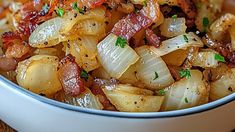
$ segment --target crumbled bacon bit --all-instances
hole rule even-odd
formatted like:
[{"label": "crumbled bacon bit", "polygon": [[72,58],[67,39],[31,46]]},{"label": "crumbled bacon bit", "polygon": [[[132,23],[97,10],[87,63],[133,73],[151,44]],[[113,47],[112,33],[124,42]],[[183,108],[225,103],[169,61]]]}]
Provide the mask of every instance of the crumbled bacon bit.
[{"label": "crumbled bacon bit", "polygon": [[145,16],[139,13],[130,13],[128,16],[123,19],[122,19],[115,24],[114,27],[111,32],[119,36],[128,40],[132,37],[138,32],[142,29],[147,27],[152,24],[152,20]]},{"label": "crumbled bacon bit", "polygon": [[82,93],[85,89],[84,84],[80,76],[81,70],[82,70],[77,64],[75,61],[75,58],[71,55],[66,55],[61,61],[59,67],[59,72],[58,70],[59,76],[59,78],[64,90],[66,94],[73,96],[77,96]]},{"label": "crumbled bacon bit", "polygon": [[152,45],[157,48],[160,47],[161,40],[160,42],[160,40],[161,38],[156,35],[151,29],[147,29],[146,32],[146,38],[150,46],[151,45]]},{"label": "crumbled bacon bit", "polygon": [[0,59],[0,69],[4,71],[11,71],[16,69],[17,65],[17,61],[13,58],[8,58],[4,56],[1,56]]}]

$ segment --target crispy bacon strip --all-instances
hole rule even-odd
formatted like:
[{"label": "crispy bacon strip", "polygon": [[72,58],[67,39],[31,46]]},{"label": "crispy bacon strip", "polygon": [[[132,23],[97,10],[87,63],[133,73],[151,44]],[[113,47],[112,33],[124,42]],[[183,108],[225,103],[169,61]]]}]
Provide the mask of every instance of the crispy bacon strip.
[{"label": "crispy bacon strip", "polygon": [[191,0],[177,0],[178,3],[180,7],[187,16],[189,19],[195,19],[197,11],[197,10],[193,1]]},{"label": "crispy bacon strip", "polygon": [[61,61],[59,67],[59,72],[58,70],[59,75],[59,78],[64,90],[66,94],[73,96],[77,96],[78,95],[84,91],[85,91],[84,83],[83,82],[80,76],[81,70],[81,69],[77,64],[75,61],[75,58],[71,55],[66,55]]},{"label": "crispy bacon strip", "polygon": [[17,61],[15,59],[11,58],[6,58],[5,56],[1,56],[0,59],[0,69],[4,71],[11,71],[16,69],[17,65]]},{"label": "crispy bacon strip", "polygon": [[150,46],[151,45],[152,45],[157,48],[160,47],[161,41],[160,42],[160,37],[157,36],[151,29],[147,29],[146,32],[146,38]]},{"label": "crispy bacon strip", "polygon": [[131,13],[124,18],[117,22],[114,26],[114,27],[111,32],[119,36],[128,40],[132,37],[143,28],[145,28],[152,24],[152,20],[145,16],[140,13]]},{"label": "crispy bacon strip", "polygon": [[114,105],[112,105],[110,101],[108,99],[104,93],[102,89],[102,86],[107,85],[111,82],[107,80],[97,79],[95,79],[91,88],[91,92],[99,98],[99,100],[103,106],[105,110],[108,110],[117,111]]}]

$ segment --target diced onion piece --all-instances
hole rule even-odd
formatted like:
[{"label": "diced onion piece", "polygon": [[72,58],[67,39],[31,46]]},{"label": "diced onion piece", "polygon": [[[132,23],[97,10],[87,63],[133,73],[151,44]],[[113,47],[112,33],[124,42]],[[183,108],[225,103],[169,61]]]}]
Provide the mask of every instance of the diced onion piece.
[{"label": "diced onion piece", "polygon": [[57,54],[57,49],[55,48],[39,48],[41,49],[36,49],[34,52],[35,55],[49,55],[56,56]]},{"label": "diced onion piece", "polygon": [[87,20],[79,21],[78,25],[76,25],[76,27],[78,30],[78,34],[81,35],[91,35],[97,36],[101,37],[99,38],[104,37],[105,33],[105,24],[104,22],[100,22],[94,19],[85,19]]},{"label": "diced onion piece", "polygon": [[137,74],[137,72],[139,68],[138,68],[139,66],[135,64],[133,65],[131,65],[122,75],[119,79],[120,82],[126,84],[132,84],[134,86],[141,87],[141,88],[145,86],[139,79],[136,74]]},{"label": "diced onion piece", "polygon": [[180,49],[172,52],[163,56],[162,57],[162,58],[167,65],[177,66],[181,66],[187,57],[189,53],[189,48],[185,50],[184,49]]},{"label": "diced onion piece", "polygon": [[105,71],[103,67],[100,67],[98,68],[93,71],[92,72],[92,76],[97,78],[110,80],[111,78],[109,74]]},{"label": "diced onion piece", "polygon": [[137,63],[138,69],[136,74],[139,79],[142,82],[149,88],[155,90],[163,88],[172,84],[174,81],[173,77],[172,77],[168,68],[163,60],[150,50],[148,46],[143,46],[138,48],[137,47],[136,51],[140,57],[140,59]]},{"label": "diced onion piece", "polygon": [[99,97],[96,97],[87,87],[86,90],[79,95],[80,96],[72,97],[74,96],[67,95],[63,92],[61,92],[55,95],[55,98],[60,101],[73,105],[78,106],[85,108],[95,109],[102,110],[103,108],[103,107],[98,98]]},{"label": "diced onion piece", "polygon": [[235,92],[235,68],[233,68],[224,75],[218,80],[215,81],[211,83],[210,98],[212,100],[216,100],[226,96]]},{"label": "diced onion piece", "polygon": [[214,38],[212,39],[221,40],[223,39],[223,37],[227,31],[235,22],[235,16],[233,14],[227,13],[226,14],[222,16],[211,24],[210,28],[212,37]]},{"label": "diced onion piece", "polygon": [[98,68],[100,65],[96,57],[96,53],[92,52],[89,52],[84,46],[81,41],[77,40],[73,40],[75,41],[71,41],[67,44],[65,44],[66,46],[66,54],[70,54],[74,56],[75,56],[75,60],[78,65],[88,72]]},{"label": "diced onion piece", "polygon": [[166,37],[174,37],[185,33],[187,26],[186,28],[185,22],[186,24],[185,18],[166,18],[163,23],[163,24],[160,25],[161,34]]},{"label": "diced onion piece", "polygon": [[191,107],[199,105],[207,102],[208,100],[208,95],[206,86],[203,80],[202,81],[203,77],[201,72],[197,70],[190,70],[191,76],[190,78],[184,78],[177,82],[176,82],[167,88],[164,89],[165,93],[165,99],[162,108],[162,110],[166,111],[173,110],[182,109]]},{"label": "diced onion piece", "polygon": [[59,43],[59,41],[58,39],[60,35],[60,31],[63,24],[63,19],[59,17],[58,17],[51,19],[38,26],[33,32],[30,36],[29,39],[29,45],[32,47],[41,48],[46,47],[50,47],[55,45]]},{"label": "diced onion piece", "polygon": [[98,55],[97,54],[97,50],[98,38],[95,36],[91,36],[85,35],[87,36],[81,36],[83,46],[85,47],[88,52],[90,52],[90,54]]},{"label": "diced onion piece", "polygon": [[16,71],[17,73],[16,79],[18,84],[26,89],[38,94],[44,94],[47,96],[49,96],[55,93],[60,90],[61,90],[62,87],[59,80],[57,68],[59,63],[59,59],[58,58],[54,56],[44,55],[35,55],[30,58],[23,61],[19,63]]},{"label": "diced onion piece", "polygon": [[133,64],[138,61],[139,57],[135,51],[128,45],[124,45],[126,46],[123,48],[116,46],[117,36],[111,33],[105,39],[99,43],[97,47],[98,51],[98,57],[99,61],[107,72],[109,73],[111,77],[118,78],[116,79],[120,78],[123,73]]},{"label": "diced onion piece", "polygon": [[195,57],[194,55],[194,59],[192,61],[192,66],[197,66],[205,68],[214,68],[218,66],[218,62],[215,58],[215,55],[218,54],[214,51],[203,51],[199,52]]},{"label": "diced onion piece", "polygon": [[214,12],[221,12],[222,6],[224,1],[228,1],[226,0],[209,0],[210,4],[213,9]]},{"label": "diced onion piece", "polygon": [[117,85],[116,85],[114,89],[116,90],[114,91],[120,91],[132,94],[143,95],[153,95],[154,93],[150,90],[140,88],[131,86],[132,85],[126,84],[119,84]]},{"label": "diced onion piece", "polygon": [[[124,112],[150,112],[159,111],[160,108],[164,98],[163,96],[159,96],[145,95],[146,94],[146,90],[143,95],[142,93],[144,89],[143,89],[132,87],[128,85],[117,85],[114,89],[110,90],[111,89],[104,88],[103,90],[105,94],[109,100],[117,109],[118,110]],[[119,87],[121,86],[122,88]],[[128,88],[125,88],[126,87]],[[139,94],[136,94],[137,93]]]},{"label": "diced onion piece", "polygon": [[143,2],[147,5],[143,7],[140,11],[141,13],[150,19],[155,23],[157,23],[158,19],[159,21],[160,14],[161,10],[160,12],[160,7],[158,3],[158,0],[146,0],[148,1]]},{"label": "diced onion piece", "polygon": [[158,48],[153,47],[153,46],[150,48],[153,52],[159,56],[162,56],[179,49],[186,49],[186,48],[194,46],[195,47],[203,47],[203,43],[199,37],[193,33],[191,32],[187,33],[189,34],[183,34],[173,38],[163,41],[162,42],[161,46]]},{"label": "diced onion piece", "polygon": [[235,25],[231,25],[233,26],[229,29],[231,40],[231,47],[234,52],[235,50]]},{"label": "diced onion piece", "polygon": [[207,32],[209,28],[211,23],[213,22],[216,17],[215,18],[215,13],[213,13],[212,8],[210,8],[209,2],[206,1],[202,3],[200,2],[195,4],[199,5],[201,6],[197,8],[199,8],[198,11],[195,22],[196,25],[198,30],[202,32]]}]

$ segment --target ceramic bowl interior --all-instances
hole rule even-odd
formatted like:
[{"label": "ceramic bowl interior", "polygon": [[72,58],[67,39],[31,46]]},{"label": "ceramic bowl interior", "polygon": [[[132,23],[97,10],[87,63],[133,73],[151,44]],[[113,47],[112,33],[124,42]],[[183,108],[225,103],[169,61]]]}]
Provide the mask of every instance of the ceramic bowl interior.
[{"label": "ceramic bowl interior", "polygon": [[9,87],[32,98],[47,104],[58,107],[62,109],[63,109],[80,112],[90,114],[96,115],[107,116],[123,118],[160,118],[175,117],[182,116],[199,113],[213,109],[234,101],[235,101],[235,93],[232,94],[218,100],[202,105],[190,108],[179,110],[170,111],[162,112],[150,112],[140,113],[120,112],[116,112],[101,110],[96,110],[84,108],[67,104],[57,101],[38,95],[31,92],[23,88],[8,80],[2,76],[0,76],[0,84],[3,86]]}]

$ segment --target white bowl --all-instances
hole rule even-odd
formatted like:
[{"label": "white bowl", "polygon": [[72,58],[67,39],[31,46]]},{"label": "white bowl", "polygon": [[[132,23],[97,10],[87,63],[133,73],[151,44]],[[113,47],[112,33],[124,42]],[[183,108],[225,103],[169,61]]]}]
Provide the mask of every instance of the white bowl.
[{"label": "white bowl", "polygon": [[24,132],[152,132],[161,131],[168,132],[166,131],[194,132],[228,132],[235,129],[235,93],[219,100],[203,105],[187,109],[168,112],[138,113],[115,112],[86,109],[58,102],[32,93],[16,85],[2,77],[0,77],[0,119],[2,120],[15,129]]}]

